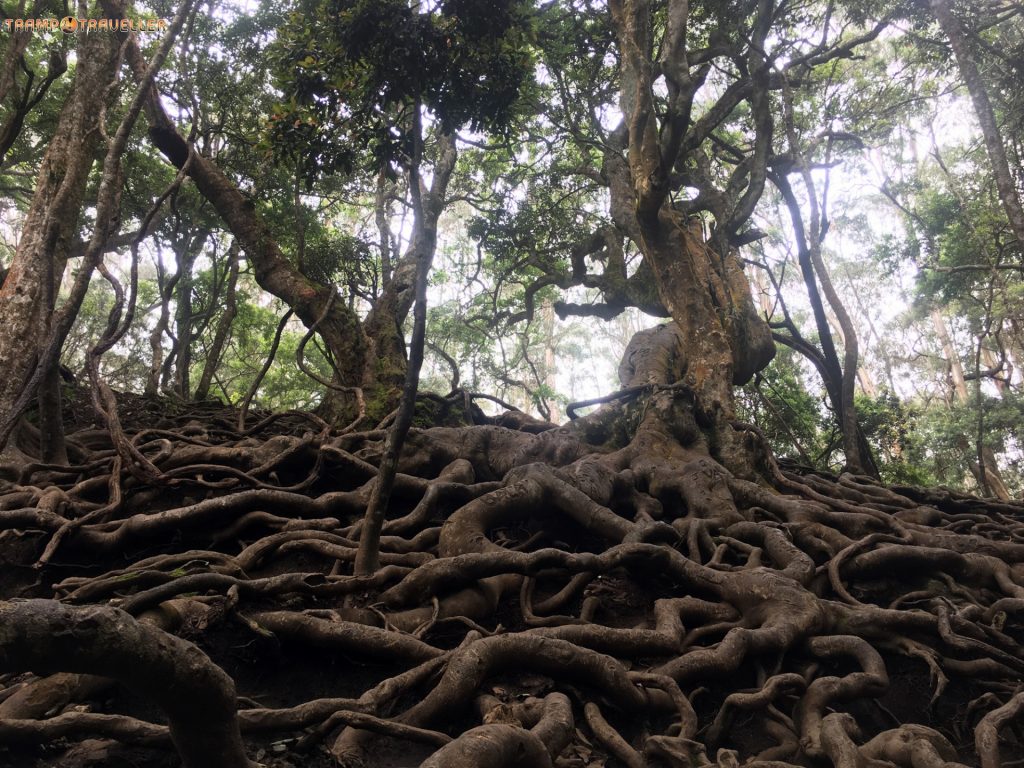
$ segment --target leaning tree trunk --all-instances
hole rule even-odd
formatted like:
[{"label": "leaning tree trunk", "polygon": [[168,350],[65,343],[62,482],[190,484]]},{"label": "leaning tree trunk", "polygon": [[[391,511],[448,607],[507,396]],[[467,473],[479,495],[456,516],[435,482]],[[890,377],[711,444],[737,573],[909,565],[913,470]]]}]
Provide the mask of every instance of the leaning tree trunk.
[{"label": "leaning tree trunk", "polygon": [[[44,156],[29,211],[23,225],[21,238],[7,277],[0,289],[0,326],[4,331],[0,338],[0,423],[6,423],[12,415],[12,409],[37,360],[39,350],[26,339],[47,339],[51,317],[47,299],[60,283],[71,247],[75,241],[88,175],[94,160],[99,139],[98,122],[110,95],[119,64],[119,36],[112,34],[86,34],[83,29],[80,33],[75,78]],[[118,11],[124,6],[115,4]]]},{"label": "leaning tree trunk", "polygon": [[[308,327],[316,326],[336,367],[336,380],[341,387],[359,387],[367,359],[367,340],[357,314],[343,302],[332,300],[336,294],[335,287],[318,284],[304,275],[285,258],[272,234],[259,217],[252,203],[213,161],[193,152],[164,109],[155,88],[151,88],[146,103],[146,114],[150,124],[149,135],[152,142],[176,168],[181,169],[188,163],[187,172],[200,192],[212,205],[247,255],[254,268],[254,276],[261,287],[288,304]],[[145,62],[137,43],[129,40],[127,58],[138,80],[145,69]]]}]

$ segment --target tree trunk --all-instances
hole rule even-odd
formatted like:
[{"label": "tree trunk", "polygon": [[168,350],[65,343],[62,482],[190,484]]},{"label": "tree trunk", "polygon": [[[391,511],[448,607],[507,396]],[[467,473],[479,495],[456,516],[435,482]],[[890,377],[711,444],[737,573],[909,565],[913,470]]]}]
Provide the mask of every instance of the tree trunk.
[{"label": "tree trunk", "polygon": [[173,276],[167,276],[161,264],[157,264],[160,302],[160,311],[157,322],[149,336],[149,342],[151,353],[150,367],[145,388],[145,394],[151,396],[157,396],[160,390],[161,377],[164,361],[163,337],[169,328],[170,312],[169,303],[180,275],[177,271]]},{"label": "tree trunk", "polygon": [[194,395],[195,399],[200,401],[208,399],[213,377],[220,362],[234,319],[237,314],[237,302],[236,289],[239,270],[239,248],[233,243],[228,253],[229,271],[225,292],[225,302],[224,309],[219,319],[211,345],[207,353],[202,373]]},{"label": "tree trunk", "polygon": [[[858,420],[854,402],[854,389],[859,359],[857,339],[852,323],[831,281],[821,257],[821,225],[816,203],[812,204],[811,227],[806,229],[799,203],[787,178],[783,174],[773,175],[773,181],[783,195],[790,215],[797,244],[799,266],[815,320],[822,356],[821,373],[841,431],[843,449],[847,465],[853,472],[878,477],[878,470]],[[830,327],[830,318],[822,298],[822,292],[832,309],[844,343],[844,355],[841,363]],[[813,183],[806,172],[804,178],[811,199],[815,195]],[[791,145],[797,141],[791,130]]]},{"label": "tree trunk", "polygon": [[[693,392],[698,410],[724,443],[730,441],[731,429],[725,428],[734,416],[732,385],[746,382],[775,355],[769,326],[756,313],[742,263],[723,233],[713,245],[705,240],[703,223],[677,209],[670,193],[675,169],[684,159],[683,154],[702,144],[704,126],[690,117],[693,100],[705,74],[692,74],[685,53],[688,6],[684,1],[669,3],[665,33],[656,62],[652,10],[644,0],[611,0],[609,8],[618,43],[621,109],[625,120],[611,138],[625,150],[625,163],[619,147],[610,144],[605,152],[602,173],[610,191],[611,216],[621,232],[637,244],[654,275],[659,297],[680,331],[673,353],[679,356],[681,382]],[[743,206],[740,200],[728,211],[725,203],[713,207],[716,223],[724,234]],[[663,110],[655,107],[655,80],[658,69],[667,73],[669,102]],[[732,110],[733,90],[709,111],[704,124]],[[759,153],[746,191],[758,191],[763,180],[763,152]],[[763,43],[768,15],[760,9],[754,22],[756,44]],[[758,146],[762,151],[767,134],[758,124]],[[763,62],[751,61],[752,69],[763,69]]]},{"label": "tree trunk", "polygon": [[1024,243],[1024,212],[1014,179],[1009,167],[1005,148],[993,108],[963,28],[953,12],[949,0],[929,0],[932,10],[939,24],[949,41],[962,77],[968,89],[983,136],[1001,202],[1013,232],[1019,243]]},{"label": "tree trunk", "polygon": [[[457,158],[454,133],[439,136],[438,158],[434,165],[431,188],[422,190],[423,205],[422,216],[431,218],[431,222],[416,222],[412,239],[406,251],[398,261],[384,283],[381,295],[374,303],[363,324],[369,347],[367,365],[362,377],[362,388],[376,394],[368,404],[368,416],[380,418],[391,412],[397,405],[406,381],[407,360],[404,325],[415,300],[415,289],[418,266],[426,254],[428,263],[432,262],[436,245],[437,222],[443,210],[447,189]],[[381,248],[385,247],[386,234],[379,221]],[[379,191],[378,206],[382,205]]]},{"label": "tree trunk", "polygon": [[78,63],[71,89],[43,158],[31,204],[8,276],[0,290],[0,326],[5,330],[0,337],[0,424],[11,418],[15,402],[35,365],[40,350],[26,340],[48,338],[52,303],[47,301],[59,285],[70,249],[75,241],[89,171],[92,166],[100,136],[97,127],[119,65],[119,37],[114,34],[89,34],[79,31]]},{"label": "tree trunk", "polygon": [[[19,64],[32,36],[32,30],[23,28],[9,33],[3,61],[0,65],[0,104],[3,104],[16,81],[16,75]],[[26,5],[25,0],[20,0],[15,13],[15,18],[23,17]]]},{"label": "tree trunk", "polygon": [[1009,501],[1012,497],[1002,478],[992,448],[982,445],[981,452],[984,462],[984,479],[976,460],[969,462],[970,469],[980,486],[987,486],[992,495],[1003,501]]},{"label": "tree trunk", "polygon": [[[545,301],[541,310],[541,318],[544,346],[543,383],[550,392],[556,392],[558,387],[556,361],[555,316],[553,301]],[[547,420],[556,424],[561,423],[563,416],[558,403],[553,399],[547,402],[548,408]]]},{"label": "tree trunk", "polygon": [[969,399],[963,367],[958,353],[954,346],[944,319],[938,309],[934,309],[931,313],[931,321],[941,346],[943,354],[949,366],[950,375],[954,390],[956,401],[961,404],[966,404]]},{"label": "tree trunk", "polygon": [[175,250],[178,272],[175,323],[177,342],[175,350],[175,368],[173,390],[184,399],[189,399],[191,390],[190,377],[191,357],[191,347],[193,339],[193,317],[192,296],[194,283],[193,270],[196,259],[210,234],[209,230],[203,230],[193,237],[185,236],[179,243]]},{"label": "tree trunk", "polygon": [[[336,288],[319,284],[304,275],[284,257],[275,239],[256,213],[254,206],[212,160],[193,153],[187,172],[201,193],[212,205],[247,255],[254,268],[254,274],[258,284],[293,308],[297,316],[309,327],[315,324],[338,371],[337,380],[342,387],[359,387],[367,364],[368,343],[357,314],[342,301],[331,301]],[[190,148],[162,106],[155,88],[151,88],[146,103],[146,112],[150,125],[149,135],[152,142],[176,168],[182,169],[189,160]],[[137,78],[141,77],[145,64],[137,43],[130,40],[127,50],[128,60]]]},{"label": "tree trunk", "polygon": [[59,365],[51,362],[43,373],[37,396],[39,419],[39,434],[40,442],[39,455],[42,462],[54,464],[67,464],[68,459],[64,433],[61,382]]},{"label": "tree trunk", "polygon": [[[433,182],[429,190],[421,186],[422,126],[419,113],[420,105],[416,103],[413,128],[415,148],[409,176],[415,215],[413,236],[408,253],[402,261],[413,259],[414,279],[412,290],[404,291],[407,298],[399,299],[397,293],[393,311],[408,311],[410,300],[415,306],[414,325],[409,360],[404,375],[397,415],[387,435],[379,473],[373,487],[360,533],[359,546],[354,568],[357,575],[373,574],[380,566],[379,550],[381,530],[388,510],[404,442],[413,420],[420,373],[424,355],[428,277],[436,250],[438,221],[445,207],[447,186],[457,158],[454,132],[441,135],[440,157],[434,169]],[[393,289],[399,282],[393,277],[388,287]],[[396,273],[403,268],[400,262]],[[397,333],[402,339],[400,326]]]},{"label": "tree trunk", "polygon": [[[977,481],[983,493],[990,492],[1002,500],[1009,500],[1011,496],[1003,480],[994,455],[990,447],[973,445],[966,435],[961,435],[957,443],[959,448],[965,455],[968,467]],[[943,317],[938,308],[931,311],[931,321],[948,364],[956,403],[966,407],[970,402],[964,370]],[[984,462],[984,473],[982,473],[978,458],[979,452]]]}]

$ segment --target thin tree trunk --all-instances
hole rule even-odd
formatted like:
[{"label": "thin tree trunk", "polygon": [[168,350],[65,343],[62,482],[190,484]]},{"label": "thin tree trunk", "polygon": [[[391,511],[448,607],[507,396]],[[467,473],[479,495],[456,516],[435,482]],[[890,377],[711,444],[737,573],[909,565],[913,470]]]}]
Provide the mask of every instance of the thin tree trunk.
[{"label": "thin tree trunk", "polygon": [[228,267],[229,271],[225,293],[225,304],[224,309],[218,321],[213,340],[207,354],[202,373],[194,394],[195,400],[206,400],[209,396],[209,392],[215,372],[220,363],[224,348],[228,339],[233,321],[237,314],[237,304],[236,289],[239,270],[239,249],[236,243],[232,243],[228,255],[229,262]]},{"label": "thin tree trunk", "polygon": [[454,134],[443,135],[441,156],[434,170],[434,180],[430,191],[420,188],[420,162],[422,154],[422,128],[418,103],[413,117],[414,154],[410,176],[410,187],[415,217],[413,240],[410,249],[416,264],[413,333],[398,412],[385,440],[384,453],[363,521],[354,571],[356,575],[373,574],[380,566],[380,535],[388,509],[403,444],[413,420],[420,373],[424,355],[428,279],[437,244],[437,222],[444,207],[448,180],[457,158]]},{"label": "thin tree trunk", "polygon": [[160,302],[160,313],[156,324],[149,336],[149,341],[151,353],[151,360],[149,372],[144,390],[146,395],[155,396],[159,393],[164,360],[163,336],[169,328],[170,316],[169,302],[180,274],[167,277],[164,272],[162,265],[157,264]]},{"label": "thin tree trunk", "polygon": [[[542,326],[544,338],[544,384],[551,393],[555,393],[557,386],[557,378],[554,331],[555,327],[555,315],[554,306],[551,301],[545,301],[542,307]],[[548,415],[547,420],[556,424],[561,422],[562,416],[557,401],[552,397],[548,402]]]},{"label": "thin tree trunk", "polygon": [[[393,410],[405,386],[407,365],[405,337],[403,327],[415,300],[416,283],[423,247],[436,248],[436,242],[425,243],[423,234],[415,234],[407,250],[395,264],[380,295],[367,315],[363,325],[370,349],[369,360],[361,385],[365,390],[377,391],[376,410],[368,415],[380,418]],[[440,136],[441,153],[433,169],[433,178],[430,190],[425,192],[424,201],[430,207],[436,201],[442,206],[457,157],[454,134]],[[440,215],[441,208],[437,207],[435,214],[432,207],[423,215]],[[386,237],[386,230],[382,229],[380,233],[382,248]],[[378,192],[378,205],[384,203],[382,193]]]},{"label": "thin tree trunk", "polygon": [[249,407],[257,392],[263,380],[273,363],[277,353],[283,333],[294,311],[289,309],[281,318],[275,330],[271,346],[263,365],[251,384],[239,408],[238,431],[244,431],[246,419]]},{"label": "thin tree trunk", "polygon": [[929,0],[936,19],[949,41],[962,77],[968,89],[983,136],[1000,199],[1012,230],[1019,243],[1024,244],[1024,210],[1009,165],[1006,152],[993,109],[976,61],[968,43],[964,29],[953,12],[949,0]]},{"label": "thin tree trunk", "polygon": [[[17,140],[23,129],[25,120],[30,112],[38,105],[54,82],[68,70],[65,52],[58,44],[51,48],[47,63],[47,70],[42,82],[33,90],[35,73],[26,76],[25,87],[15,94],[12,107],[7,110],[4,122],[0,126],[0,165],[2,165],[8,152]],[[12,47],[8,49],[8,56],[16,46],[16,42],[12,41]],[[19,55],[14,63],[23,62],[23,56]],[[15,85],[16,81],[12,78],[8,87]],[[4,97],[0,97],[0,105],[3,105]],[[13,35],[21,34],[20,30]],[[0,91],[4,87],[0,85]]]},{"label": "thin tree trunk", "polygon": [[949,366],[951,379],[953,384],[956,402],[967,405],[969,398],[963,367],[958,354],[954,346],[944,319],[938,309],[931,311],[931,321],[941,346],[945,358]]},{"label": "thin tree trunk", "polygon": [[63,422],[61,382],[59,366],[52,361],[48,363],[44,361],[46,368],[43,372],[37,398],[39,415],[40,459],[43,463],[59,464],[67,464],[68,460]]},{"label": "thin tree trunk", "polygon": [[[993,451],[980,440],[976,443],[978,449],[972,451],[972,446],[966,435],[961,435],[958,441],[958,446],[967,457],[968,467],[984,492],[990,492],[1004,501],[1012,498],[1002,478]],[[932,324],[940,343],[943,354],[949,365],[950,377],[953,384],[955,402],[963,406],[971,404],[963,367],[943,317],[938,308],[931,311]],[[975,381],[976,386],[980,386],[980,381]],[[972,458],[971,453],[977,454]]]},{"label": "thin tree trunk", "polygon": [[210,234],[209,230],[203,230],[194,237],[184,237],[176,250],[176,259],[178,267],[177,295],[175,317],[175,328],[177,341],[175,356],[175,369],[173,389],[183,399],[189,399],[191,389],[190,378],[191,356],[191,346],[193,339],[193,318],[192,295],[194,283],[193,270],[196,259]]},{"label": "thin tree trunk", "polygon": [[[805,285],[815,318],[826,370],[831,381],[825,380],[826,389],[837,413],[847,465],[853,472],[878,477],[879,473],[869,446],[858,421],[854,400],[859,354],[856,334],[849,316],[830,279],[821,256],[821,228],[814,188],[808,173],[804,177],[809,199],[813,201],[810,232],[806,232],[799,204],[787,179],[781,175],[772,177],[784,198],[792,220],[798,248],[798,259]],[[818,289],[818,283],[832,309],[844,340],[844,357],[840,363],[829,325],[829,317]]]}]

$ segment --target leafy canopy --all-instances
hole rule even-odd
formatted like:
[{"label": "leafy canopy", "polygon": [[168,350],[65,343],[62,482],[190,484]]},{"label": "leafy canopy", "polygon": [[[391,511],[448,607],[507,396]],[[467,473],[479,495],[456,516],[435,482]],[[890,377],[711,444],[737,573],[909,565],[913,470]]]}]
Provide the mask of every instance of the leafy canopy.
[{"label": "leafy canopy", "polygon": [[[533,73],[529,8],[522,0],[446,0],[430,10],[399,0],[310,0],[290,17],[273,52],[277,83],[284,97],[271,116],[269,143],[278,154],[304,159],[306,176],[312,178],[321,173],[351,172],[368,149],[372,167],[381,167],[412,156],[413,130],[412,111],[424,106],[445,131],[467,126],[472,131],[504,133],[519,110]],[[327,20],[323,25],[308,23],[311,18]]]}]

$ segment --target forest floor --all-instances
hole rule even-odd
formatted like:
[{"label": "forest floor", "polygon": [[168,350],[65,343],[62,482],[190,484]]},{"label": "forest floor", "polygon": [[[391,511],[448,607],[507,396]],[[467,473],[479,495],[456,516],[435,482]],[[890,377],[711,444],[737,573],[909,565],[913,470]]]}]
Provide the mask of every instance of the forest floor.
[{"label": "forest floor", "polygon": [[[1000,504],[940,489],[883,488],[864,479],[779,471],[787,489],[759,489],[690,458],[640,482],[640,460],[605,477],[610,443],[559,428],[534,434],[497,425],[413,430],[382,541],[382,569],[372,576],[351,575],[359,531],[381,453],[382,431],[335,435],[309,415],[253,413],[242,431],[231,408],[119,395],[119,417],[131,454],[94,421],[82,394],[67,403],[65,418],[73,451],[68,468],[27,462],[0,466],[0,621],[0,766],[14,768],[179,766],[191,740],[212,739],[188,765],[229,765],[230,729],[239,727],[248,760],[272,768],[553,765],[565,768],[717,765],[939,768],[951,764],[1011,766],[1024,760],[1024,504]],[[229,678],[226,682],[168,640],[173,635],[195,644]],[[672,485],[696,472],[727,484],[733,500],[721,506],[719,485]],[[237,725],[213,701],[222,693],[238,711]]]}]

